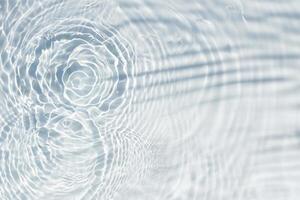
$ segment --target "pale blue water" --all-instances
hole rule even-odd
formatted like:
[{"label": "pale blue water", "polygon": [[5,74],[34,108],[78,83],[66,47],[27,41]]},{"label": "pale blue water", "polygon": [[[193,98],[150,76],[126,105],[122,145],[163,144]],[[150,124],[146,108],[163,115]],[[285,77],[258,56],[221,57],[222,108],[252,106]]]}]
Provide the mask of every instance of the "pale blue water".
[{"label": "pale blue water", "polygon": [[111,200],[228,200],[298,200],[300,196],[300,142],[299,77],[300,55],[300,1],[294,0],[283,1],[259,0],[193,0],[189,1],[175,0],[160,1],[126,0],[0,0],[0,200]]}]

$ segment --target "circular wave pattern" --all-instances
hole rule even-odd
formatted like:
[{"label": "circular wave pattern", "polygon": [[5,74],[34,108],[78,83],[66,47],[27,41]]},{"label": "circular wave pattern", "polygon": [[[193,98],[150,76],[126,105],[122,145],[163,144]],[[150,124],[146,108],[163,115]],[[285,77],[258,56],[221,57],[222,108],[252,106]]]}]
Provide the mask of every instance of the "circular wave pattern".
[{"label": "circular wave pattern", "polygon": [[[81,108],[86,107],[95,106],[104,111],[110,108],[115,108],[122,104],[121,99],[126,87],[128,87],[131,75],[132,59],[129,59],[129,54],[118,36],[107,27],[102,27],[95,30],[92,24],[83,22],[82,20],[67,20],[59,24],[53,25],[55,32],[50,33],[42,32],[32,38],[20,47],[24,52],[21,53],[32,59],[24,65],[23,55],[16,62],[21,64],[17,72],[16,76],[21,77],[23,73],[27,74],[27,79],[23,80],[24,84],[18,83],[17,85],[21,90],[22,95],[26,95],[28,88],[33,88],[35,93],[30,95],[34,97],[38,103],[44,104],[50,102],[58,104]],[[100,30],[101,34],[95,31]]]},{"label": "circular wave pattern", "polygon": [[[215,81],[212,66],[223,65],[224,59],[220,57],[221,51],[214,45],[216,37],[207,26],[200,27],[196,20],[187,18],[178,14],[165,4],[149,4],[120,2],[120,6],[110,11],[122,15],[121,19],[112,25],[103,20],[110,13],[109,2],[101,2],[85,1],[78,4],[74,1],[52,2],[33,3],[14,23],[4,25],[3,34],[6,47],[3,53],[5,69],[8,85],[7,92],[22,110],[16,124],[8,124],[13,127],[8,133],[16,139],[10,138],[5,140],[15,152],[8,151],[9,161],[0,165],[9,169],[0,181],[5,184],[3,194],[9,199],[19,198],[38,199],[102,199],[123,198],[123,194],[130,198],[157,198],[170,199],[187,194],[178,189],[186,183],[192,185],[196,180],[184,176],[190,173],[187,153],[189,149],[187,145],[194,139],[199,140],[193,133],[199,127],[198,123],[191,124],[194,116],[199,118],[199,109],[180,113],[181,121],[174,117],[163,117],[167,115],[177,115],[177,111],[190,105],[190,101],[185,101],[188,96],[198,105],[203,98],[213,96],[214,92],[207,86],[208,82],[213,85]],[[148,9],[157,11],[147,16]],[[196,196],[196,189],[192,188],[191,195]],[[21,164],[14,163],[17,156]],[[5,21],[14,15],[10,13]],[[17,186],[11,191],[12,184]],[[18,170],[19,165],[25,166]]]},{"label": "circular wave pattern", "polygon": [[[1,63],[4,67],[1,76],[6,83],[1,82],[1,86],[6,92],[3,105],[11,105],[1,131],[1,140],[3,144],[1,148],[1,188],[0,193],[1,199],[66,199],[70,198],[83,199],[110,199],[121,184],[129,178],[130,172],[138,166],[137,156],[132,156],[137,154],[141,141],[135,142],[138,136],[126,128],[117,131],[115,127],[107,128],[96,119],[101,116],[107,121],[124,117],[118,113],[126,112],[131,102],[131,92],[126,88],[133,87],[133,72],[135,61],[133,49],[126,39],[112,26],[108,23],[96,20],[102,12],[109,13],[108,2],[104,2],[87,4],[70,1],[54,1],[46,2],[41,1],[28,6],[22,2],[17,2],[13,10],[5,14],[6,18],[1,33]],[[18,111],[11,116],[14,120],[10,120],[9,114],[13,109]],[[21,14],[14,16],[17,9]],[[10,22],[11,17],[18,20]]]},{"label": "circular wave pattern", "polygon": [[[291,84],[286,77],[299,59],[299,50],[295,42],[297,28],[286,28],[295,21],[285,23],[287,19],[294,19],[288,7],[272,2],[277,8],[265,8],[268,1],[246,3],[233,0],[204,2],[196,0],[187,2],[179,0],[153,1],[129,0],[0,0],[0,199],[9,200],[104,199],[148,200],[157,199],[242,199],[271,196],[274,188],[282,188],[281,180],[288,181],[289,177],[281,172],[287,167],[275,162],[265,162],[272,156],[284,160],[281,156],[290,154],[290,149],[281,155],[281,150],[288,149],[288,143],[276,146],[283,137],[292,142],[299,141],[293,136],[278,135],[272,138],[273,130],[284,124],[269,116],[271,109],[287,99],[269,99],[278,96],[281,87],[288,89]],[[291,128],[286,121],[283,131]],[[291,174],[296,172],[293,160]],[[286,70],[280,65],[291,64]],[[265,180],[267,171],[271,179]],[[262,8],[257,12],[256,3]],[[256,185],[265,185],[261,190]],[[276,72],[275,67],[283,69]],[[256,30],[260,25],[264,28]]]}]

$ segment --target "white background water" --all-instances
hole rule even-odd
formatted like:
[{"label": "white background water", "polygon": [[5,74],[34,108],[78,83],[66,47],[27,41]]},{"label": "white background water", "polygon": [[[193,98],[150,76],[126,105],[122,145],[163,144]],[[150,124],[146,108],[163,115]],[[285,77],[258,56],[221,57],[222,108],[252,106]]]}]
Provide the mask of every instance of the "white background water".
[{"label": "white background water", "polygon": [[299,75],[300,53],[300,2],[296,0],[279,1],[263,0],[193,0],[189,1],[175,0],[162,1],[124,0],[119,1],[101,0],[62,0],[0,0],[0,200],[28,199],[71,200],[75,199],[158,200],[218,200],[296,200],[300,198],[300,138],[299,93],[300,79]]}]

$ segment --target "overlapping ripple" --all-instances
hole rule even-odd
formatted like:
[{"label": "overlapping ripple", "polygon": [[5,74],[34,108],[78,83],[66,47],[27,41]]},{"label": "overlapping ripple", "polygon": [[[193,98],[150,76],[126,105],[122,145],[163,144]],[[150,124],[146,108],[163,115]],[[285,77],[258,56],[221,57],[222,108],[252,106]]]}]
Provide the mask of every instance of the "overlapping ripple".
[{"label": "overlapping ripple", "polygon": [[300,4],[293,0],[286,3],[263,1],[214,0],[210,1],[194,0],[190,1],[90,0],[0,0],[0,200],[48,199],[52,200],[83,199],[129,199],[149,200],[158,199],[190,200],[207,199],[297,199],[299,195],[299,135],[299,84],[298,67],[300,59],[298,28]]},{"label": "overlapping ripple", "polygon": [[[102,21],[99,13],[109,14],[111,4],[107,2],[80,2],[79,4],[74,1],[35,1],[31,2],[15,1],[1,1],[1,8],[4,12],[1,33],[1,87],[3,91],[3,113],[1,141],[1,199],[93,199],[98,198],[109,199],[121,183],[125,180],[126,176],[134,165],[136,157],[127,157],[136,151],[139,145],[132,145],[129,149],[128,144],[135,141],[133,134],[126,136],[127,132],[133,132],[128,129],[119,129],[123,134],[119,136],[118,127],[107,128],[96,119],[102,116],[125,112],[131,101],[131,92],[125,89],[133,85],[133,72],[135,60],[133,49],[123,36],[110,24]],[[110,121],[108,116],[105,120]]]}]

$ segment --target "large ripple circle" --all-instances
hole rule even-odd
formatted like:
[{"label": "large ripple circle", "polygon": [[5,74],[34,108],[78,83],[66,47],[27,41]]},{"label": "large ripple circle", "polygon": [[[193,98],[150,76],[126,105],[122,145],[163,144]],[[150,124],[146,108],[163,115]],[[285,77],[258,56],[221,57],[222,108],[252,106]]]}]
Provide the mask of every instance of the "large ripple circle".
[{"label": "large ripple circle", "polygon": [[76,108],[97,107],[99,110],[104,111],[117,108],[125,104],[124,101],[128,99],[128,91],[125,89],[132,84],[132,71],[134,63],[133,54],[133,50],[127,42],[118,32],[108,25],[93,22],[88,19],[79,18],[74,16],[61,20],[51,21],[46,25],[38,21],[21,22],[15,26],[15,32],[20,31],[26,23],[33,25],[33,31],[29,31],[20,37],[14,34],[10,39],[18,42],[18,48],[13,52],[16,56],[13,60],[13,64],[17,67],[15,72],[18,81],[15,86],[18,88],[22,96],[29,96],[38,104],[45,104],[50,102],[58,106],[62,105],[72,108]]}]

